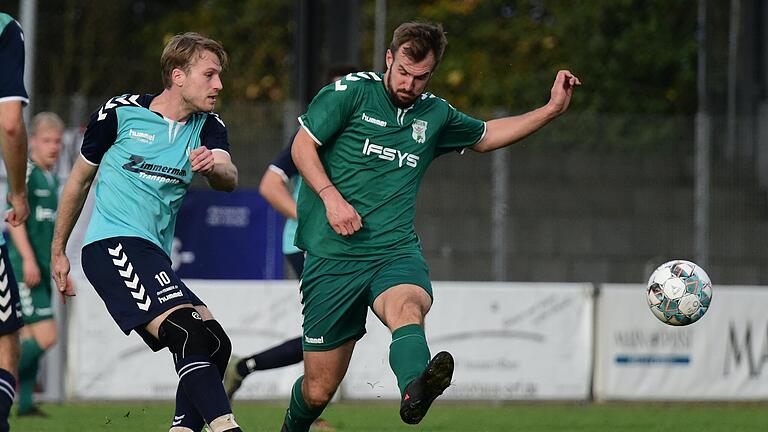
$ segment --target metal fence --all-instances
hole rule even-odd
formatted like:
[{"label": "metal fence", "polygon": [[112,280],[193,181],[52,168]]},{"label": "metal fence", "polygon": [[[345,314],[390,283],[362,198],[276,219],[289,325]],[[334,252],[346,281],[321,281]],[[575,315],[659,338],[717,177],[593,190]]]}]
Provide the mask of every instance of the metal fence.
[{"label": "metal fence", "polygon": [[[435,161],[423,183],[418,202],[416,227],[435,280],[475,280],[548,281],[614,283],[643,281],[654,267],[672,258],[694,259],[694,122],[692,117],[586,113],[570,112],[533,136],[510,148],[489,154],[448,154]],[[717,116],[713,121],[709,235],[710,261],[705,265],[714,282],[734,284],[768,284],[768,253],[762,244],[768,233],[768,204],[754,160],[735,156],[726,149],[723,128],[726,118]],[[295,105],[225,102],[220,111],[229,131],[233,158],[239,168],[241,188],[257,188],[264,170],[297,129]],[[68,136],[68,148],[61,164],[61,175],[66,177],[67,167],[77,155],[77,137],[89,113],[105,101],[99,100],[84,102],[73,99],[63,104],[41,98],[37,106],[42,109],[58,109],[63,117],[75,122]]]}]

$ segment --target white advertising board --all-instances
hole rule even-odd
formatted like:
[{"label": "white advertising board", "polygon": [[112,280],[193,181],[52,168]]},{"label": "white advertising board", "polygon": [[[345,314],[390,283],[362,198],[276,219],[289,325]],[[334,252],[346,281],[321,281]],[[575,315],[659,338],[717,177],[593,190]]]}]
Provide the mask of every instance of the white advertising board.
[{"label": "white advertising board", "polygon": [[[445,350],[453,354],[456,364],[452,384],[441,398],[468,400],[505,400],[588,399],[592,359],[592,284],[453,282],[433,282],[435,302],[426,320],[426,333],[432,354]],[[366,336],[358,343],[342,388],[344,399],[399,399],[397,383],[388,361],[388,351],[392,336],[373,314],[369,313]]]},{"label": "white advertising board", "polygon": [[[457,359],[453,385],[445,392],[444,398],[487,400],[585,399],[589,396],[592,344],[592,290],[590,284],[539,284],[434,282],[436,300],[427,320],[427,333],[432,353],[447,349]],[[83,399],[173,399],[177,380],[168,351],[152,353],[137,335],[125,336],[113,322],[100,299],[86,281],[81,279],[77,296],[70,306],[68,381],[68,397]],[[186,282],[208,305],[230,335],[236,354],[251,354],[300,335],[301,314],[296,281],[191,281]],[[400,396],[388,362],[388,347],[392,337],[371,313],[368,323],[368,333],[358,344],[340,394],[347,399],[396,399]],[[237,397],[244,399],[286,399],[295,380],[303,371],[299,365],[256,373],[246,380]]]},{"label": "white advertising board", "polygon": [[[174,399],[178,380],[170,355],[166,349],[154,354],[135,333],[125,336],[110,317],[102,301],[86,280],[79,280],[77,297],[70,301],[67,389],[69,397],[84,399]],[[187,284],[208,306],[230,336],[235,354],[249,355],[296,337],[301,334],[301,308],[297,281],[213,281],[187,280]],[[294,381],[302,374],[303,367],[299,364],[274,370],[257,372],[243,384],[236,397],[254,399],[287,399]]]},{"label": "white advertising board", "polygon": [[594,394],[596,399],[613,400],[743,400],[768,399],[768,290],[764,287],[714,286],[712,303],[705,316],[695,323],[685,327],[675,327],[664,324],[655,318],[647,307],[644,285],[604,285],[598,297],[596,317],[597,335]]}]

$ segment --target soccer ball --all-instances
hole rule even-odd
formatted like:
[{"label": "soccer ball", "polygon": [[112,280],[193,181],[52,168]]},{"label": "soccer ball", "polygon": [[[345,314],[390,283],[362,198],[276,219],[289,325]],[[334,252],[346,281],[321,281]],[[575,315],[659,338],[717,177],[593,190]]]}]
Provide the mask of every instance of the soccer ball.
[{"label": "soccer ball", "polygon": [[701,267],[689,261],[681,260],[674,260],[665,263],[658,267],[649,278],[647,285],[647,299],[650,309],[657,318],[667,324],[677,326],[689,325],[700,319],[708,309],[712,298],[712,286],[708,275]]}]

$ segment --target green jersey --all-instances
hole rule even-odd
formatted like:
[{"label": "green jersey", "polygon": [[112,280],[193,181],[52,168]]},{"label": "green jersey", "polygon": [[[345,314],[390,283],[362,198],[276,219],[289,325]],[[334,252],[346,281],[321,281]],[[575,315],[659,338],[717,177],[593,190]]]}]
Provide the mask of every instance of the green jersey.
[{"label": "green jersey", "polygon": [[[43,278],[50,278],[51,246],[58,203],[58,196],[59,182],[56,176],[29,161],[27,167],[27,178],[28,200],[30,215],[25,224],[27,235],[33,250]],[[21,255],[12,240],[9,244],[9,259],[19,281],[23,280],[23,268]]]},{"label": "green jersey", "polygon": [[327,175],[341,194],[362,217],[362,228],[352,236],[344,237],[335,233],[328,222],[323,202],[305,183],[301,186],[298,202],[298,225],[296,245],[310,254],[324,258],[346,260],[370,260],[420,250],[420,244],[414,229],[416,196],[422,178],[433,159],[450,151],[460,150],[478,143],[485,135],[485,123],[457,110],[444,100],[429,93],[424,93],[408,108],[399,108],[392,103],[381,74],[370,72],[350,74],[320,90],[305,113],[299,119],[300,124],[319,146],[318,153]]}]

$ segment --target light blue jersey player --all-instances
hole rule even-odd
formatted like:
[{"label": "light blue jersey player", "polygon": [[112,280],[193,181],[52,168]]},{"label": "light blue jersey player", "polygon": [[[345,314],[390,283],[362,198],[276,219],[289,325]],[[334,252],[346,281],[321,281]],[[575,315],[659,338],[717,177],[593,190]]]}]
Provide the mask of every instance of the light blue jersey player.
[{"label": "light blue jersey player", "polygon": [[[25,222],[29,214],[25,181],[27,150],[26,133],[21,109],[29,102],[23,81],[25,56],[24,51],[23,33],[18,23],[11,16],[0,12],[0,141],[8,182],[8,194],[7,199],[11,207],[6,216],[6,221],[13,226],[18,226]],[[0,235],[0,432],[5,432],[9,430],[8,418],[15,395],[19,347],[18,329],[23,325],[18,289],[8,258],[7,247],[4,240]]]},{"label": "light blue jersey player", "polygon": [[213,189],[231,192],[237,184],[237,171],[228,153],[229,144],[225,125],[212,110],[221,87],[220,74],[228,59],[220,43],[194,33],[184,33],[171,39],[161,57],[164,91],[157,95],[127,94],[111,98],[92,115],[85,133],[81,153],[62,192],[52,247],[52,268],[59,291],[66,296],[75,294],[65,283],[70,264],[64,253],[67,242],[97,170],[96,201],[82,251],[83,270],[117,324],[127,334],[135,330],[154,351],[167,347],[172,352],[179,379],[176,400],[176,409],[170,432],[201,431],[205,422],[213,432],[239,431],[221,382],[231,351],[229,338],[203,302],[185,285],[171,268],[170,254],[178,210],[195,173],[204,175]]}]

